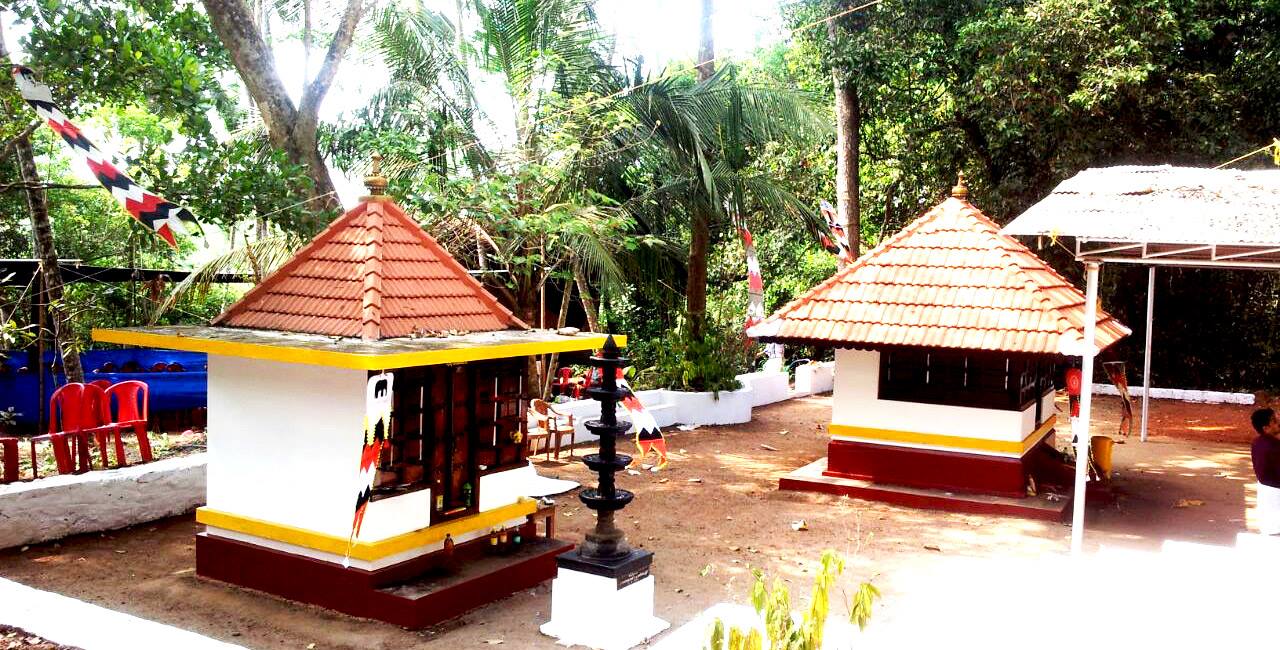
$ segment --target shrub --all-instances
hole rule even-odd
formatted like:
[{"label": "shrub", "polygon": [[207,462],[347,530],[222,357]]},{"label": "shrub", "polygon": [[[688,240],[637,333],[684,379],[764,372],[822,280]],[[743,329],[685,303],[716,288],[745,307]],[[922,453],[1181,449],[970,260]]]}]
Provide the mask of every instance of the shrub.
[{"label": "shrub", "polygon": [[735,377],[746,370],[747,356],[750,346],[739,326],[725,324],[708,318],[703,336],[696,338],[690,335],[686,318],[682,317],[677,327],[669,338],[656,344],[656,362],[651,373],[647,370],[641,372],[659,386],[675,390],[720,392],[740,388],[740,383]]},{"label": "shrub", "polygon": [[[844,568],[844,559],[831,549],[826,549],[822,554],[809,605],[800,618],[793,616],[789,589],[781,579],[775,578],[772,588],[766,588],[764,573],[757,569],[753,570],[755,578],[751,595],[752,605],[763,624],[770,650],[821,650],[823,643],[823,632],[830,608],[830,592]],[[715,619],[703,650],[764,650],[765,638],[756,627],[746,630],[730,627],[727,637],[723,620]],[[880,595],[875,586],[868,582],[862,582],[849,603],[849,621],[864,629],[869,620],[874,602]]]}]

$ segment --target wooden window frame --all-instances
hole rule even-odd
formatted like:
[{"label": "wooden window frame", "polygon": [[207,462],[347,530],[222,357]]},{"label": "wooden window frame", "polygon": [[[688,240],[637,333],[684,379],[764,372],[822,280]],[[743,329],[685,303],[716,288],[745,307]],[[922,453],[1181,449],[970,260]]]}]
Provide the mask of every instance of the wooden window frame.
[{"label": "wooden window frame", "polygon": [[1023,411],[1037,404],[1053,385],[1054,362],[1050,359],[1033,355],[1007,355],[996,353],[915,348],[880,349],[877,398],[881,400],[968,407],[996,410]]}]

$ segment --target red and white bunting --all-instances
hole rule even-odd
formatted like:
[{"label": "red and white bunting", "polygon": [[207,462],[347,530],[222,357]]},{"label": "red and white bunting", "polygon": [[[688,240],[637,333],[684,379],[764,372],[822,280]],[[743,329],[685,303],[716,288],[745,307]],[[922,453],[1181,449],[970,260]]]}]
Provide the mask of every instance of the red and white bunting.
[{"label": "red and white bunting", "polygon": [[174,204],[140,186],[112,163],[111,159],[89,141],[80,130],[61,110],[54,102],[49,86],[36,81],[32,70],[23,66],[13,66],[12,73],[22,97],[51,129],[60,136],[75,153],[83,158],[97,179],[125,208],[133,217],[150,228],[172,247],[176,248],[175,231],[183,231],[182,222],[186,222],[199,232],[199,225],[190,211]]},{"label": "red and white bunting", "polygon": [[749,299],[744,328],[749,328],[763,321],[765,317],[763,280],[752,234],[743,224],[740,230],[746,257],[748,281],[748,295]]}]

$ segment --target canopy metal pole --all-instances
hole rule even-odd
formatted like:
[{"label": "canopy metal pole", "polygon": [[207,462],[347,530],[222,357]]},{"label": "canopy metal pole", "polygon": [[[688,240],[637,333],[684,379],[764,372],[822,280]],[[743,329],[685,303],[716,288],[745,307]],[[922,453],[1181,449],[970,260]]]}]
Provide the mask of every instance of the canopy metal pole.
[{"label": "canopy metal pole", "polygon": [[1150,265],[1149,270],[1146,317],[1145,344],[1143,362],[1143,373],[1144,387],[1142,405],[1140,442],[1146,442],[1148,438],[1149,403],[1151,390],[1151,354],[1152,350],[1154,295],[1156,267]]},{"label": "canopy metal pole", "polygon": [[1077,443],[1073,508],[1071,549],[1073,555],[1079,555],[1083,549],[1086,490],[1090,445],[1090,423],[1094,365],[1094,358],[1096,354],[1096,334],[1098,281],[1100,266],[1099,262],[1086,262],[1086,301],[1084,318],[1081,372],[1080,416],[1072,423]]}]

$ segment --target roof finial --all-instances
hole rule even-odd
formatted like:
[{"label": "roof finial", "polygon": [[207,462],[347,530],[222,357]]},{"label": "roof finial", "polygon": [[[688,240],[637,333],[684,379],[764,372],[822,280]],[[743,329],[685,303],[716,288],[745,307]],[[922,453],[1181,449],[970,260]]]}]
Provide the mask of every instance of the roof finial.
[{"label": "roof finial", "polygon": [[969,193],[965,182],[963,170],[958,173],[957,183],[951,190],[951,196],[966,201]]},{"label": "roof finial", "polygon": [[371,196],[379,196],[384,195],[388,184],[387,179],[381,175],[381,167],[382,155],[376,152],[371,157],[372,163],[371,174],[365,178],[365,185]]}]

